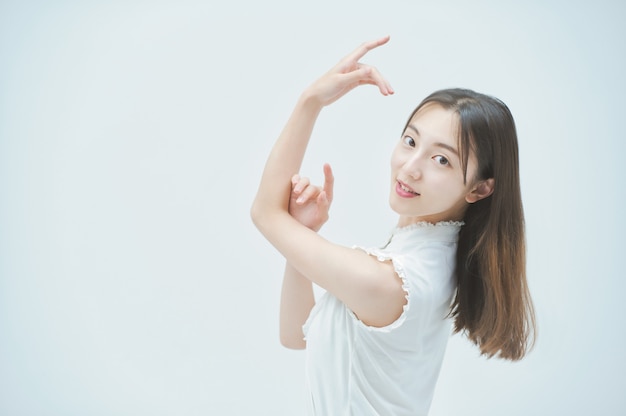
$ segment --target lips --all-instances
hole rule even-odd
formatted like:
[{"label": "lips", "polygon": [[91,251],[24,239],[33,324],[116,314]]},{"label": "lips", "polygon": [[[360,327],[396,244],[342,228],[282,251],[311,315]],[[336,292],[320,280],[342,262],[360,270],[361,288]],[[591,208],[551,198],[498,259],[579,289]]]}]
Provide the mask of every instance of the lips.
[{"label": "lips", "polygon": [[409,198],[417,196],[421,195],[420,194],[416,192],[407,185],[404,183],[398,180],[396,184],[396,193],[400,196],[404,198]]}]

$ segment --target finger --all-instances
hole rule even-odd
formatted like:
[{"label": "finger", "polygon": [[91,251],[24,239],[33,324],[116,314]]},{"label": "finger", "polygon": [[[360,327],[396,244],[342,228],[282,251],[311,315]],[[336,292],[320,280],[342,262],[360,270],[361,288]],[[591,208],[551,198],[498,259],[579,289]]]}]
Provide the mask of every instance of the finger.
[{"label": "finger", "polygon": [[389,95],[395,93],[393,89],[389,83],[382,75],[378,69],[372,66],[371,70],[370,77],[374,80],[380,91],[384,95]]},{"label": "finger", "polygon": [[373,84],[374,80],[371,76],[372,71],[371,67],[367,65],[359,64],[355,70],[338,75],[343,78],[343,83],[350,88],[352,88],[360,84]]},{"label": "finger", "polygon": [[300,178],[298,182],[293,186],[293,192],[296,194],[300,194],[310,183],[310,181],[308,177],[302,177],[304,178]]},{"label": "finger", "polygon": [[297,198],[296,203],[300,204],[304,204],[306,202],[310,200],[314,200],[318,195],[321,191],[321,188],[318,187],[313,185],[310,185],[304,189],[299,197]]},{"label": "finger", "polygon": [[388,83],[376,68],[361,64],[359,69],[341,75],[339,76],[344,77],[344,82],[348,89],[352,89],[359,85],[363,85],[368,84],[377,86],[382,94],[386,96],[394,93],[394,91]]},{"label": "finger", "polygon": [[390,37],[389,35],[373,40],[364,42],[360,45],[352,52],[346,56],[345,61],[353,62],[357,62],[366,54],[370,51],[376,48],[385,44],[389,41]]},{"label": "finger", "polygon": [[323,191],[329,203],[332,202],[333,197],[334,185],[334,176],[330,164],[325,163],[323,167],[324,175],[324,180]]},{"label": "finger", "polygon": [[394,91],[389,82],[385,79],[377,68],[366,64],[359,64],[359,70],[344,75],[344,76],[361,85],[365,84],[369,84],[377,86],[382,94],[385,95],[393,94]]},{"label": "finger", "polygon": [[291,179],[292,189],[293,192],[293,189],[300,179],[300,178],[299,174],[294,174]]},{"label": "finger", "polygon": [[395,92],[392,87],[388,80],[384,77],[376,67],[372,67],[371,77],[376,81],[376,84],[384,95],[393,94]]}]

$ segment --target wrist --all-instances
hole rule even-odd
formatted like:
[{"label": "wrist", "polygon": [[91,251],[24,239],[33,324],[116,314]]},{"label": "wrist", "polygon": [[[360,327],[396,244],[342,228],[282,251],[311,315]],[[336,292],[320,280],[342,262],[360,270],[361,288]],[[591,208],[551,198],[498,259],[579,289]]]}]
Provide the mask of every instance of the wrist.
[{"label": "wrist", "polygon": [[319,114],[324,106],[320,98],[316,95],[314,90],[310,87],[307,87],[301,94],[298,101],[297,106],[307,111]]}]

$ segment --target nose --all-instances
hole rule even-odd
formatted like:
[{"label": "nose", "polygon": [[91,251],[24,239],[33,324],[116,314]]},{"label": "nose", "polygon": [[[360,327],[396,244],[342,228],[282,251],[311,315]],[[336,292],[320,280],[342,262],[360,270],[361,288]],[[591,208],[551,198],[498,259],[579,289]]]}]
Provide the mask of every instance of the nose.
[{"label": "nose", "polygon": [[423,174],[422,169],[422,162],[420,159],[419,155],[415,155],[415,156],[408,159],[403,166],[403,169],[407,175],[409,175],[412,179],[417,180],[421,179]]}]

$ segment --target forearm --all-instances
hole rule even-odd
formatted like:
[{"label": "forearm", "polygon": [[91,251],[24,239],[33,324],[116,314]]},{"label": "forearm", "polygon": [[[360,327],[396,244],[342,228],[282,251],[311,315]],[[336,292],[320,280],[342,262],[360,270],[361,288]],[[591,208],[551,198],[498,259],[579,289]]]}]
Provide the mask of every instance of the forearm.
[{"label": "forearm", "polygon": [[257,193],[252,208],[252,217],[257,225],[265,218],[275,213],[288,212],[289,197],[291,189],[290,178],[299,171],[316,120],[322,107],[309,95],[305,92],[301,96],[283,130],[271,151],[265,166]]},{"label": "forearm", "polygon": [[286,263],[282,287],[280,306],[280,340],[281,344],[288,348],[297,349],[303,349],[306,345],[302,328],[308,317],[311,310],[315,303],[312,283],[288,263]]}]

